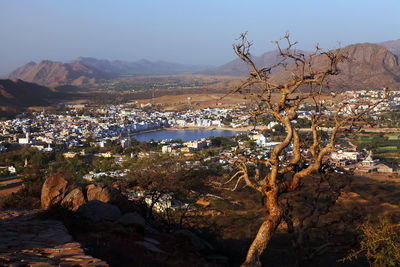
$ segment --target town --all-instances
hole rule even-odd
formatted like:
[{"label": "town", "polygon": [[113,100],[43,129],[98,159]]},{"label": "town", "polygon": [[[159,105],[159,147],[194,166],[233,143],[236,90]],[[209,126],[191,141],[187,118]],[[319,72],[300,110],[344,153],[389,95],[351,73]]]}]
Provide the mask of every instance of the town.
[{"label": "town", "polygon": [[[11,150],[32,149],[42,153],[48,153],[55,150],[66,158],[84,158],[93,157],[107,160],[109,166],[103,169],[86,167],[87,173],[74,174],[90,182],[98,181],[102,176],[114,180],[123,178],[128,172],[124,162],[133,158],[146,158],[156,155],[167,155],[171,157],[183,157],[185,168],[202,166],[206,168],[210,163],[229,167],[236,157],[233,152],[238,148],[240,155],[261,159],[268,158],[270,151],[281,141],[285,134],[284,127],[269,117],[253,118],[248,115],[252,106],[242,103],[233,106],[206,108],[196,110],[176,111],[156,111],[151,104],[142,104],[143,109],[132,103],[126,104],[102,106],[78,105],[67,105],[61,110],[25,113],[12,120],[0,121],[1,138],[0,149],[4,152]],[[400,173],[399,165],[372,158],[371,152],[365,149],[360,150],[349,140],[337,146],[337,152],[331,153],[329,160],[338,171],[354,171],[360,174],[377,172],[384,173]],[[172,131],[190,129],[222,129],[236,131],[233,137],[205,137],[200,140],[151,140],[152,145],[146,149],[132,149],[137,134],[160,130],[167,129]],[[392,91],[390,102],[384,105],[377,105],[370,116],[373,121],[378,117],[388,119],[380,124],[378,128],[399,127],[400,119],[391,119],[386,115],[400,106],[400,91]],[[371,102],[382,97],[382,92],[374,91],[347,91],[337,97],[354,104],[360,98]],[[16,161],[2,160],[9,165],[0,166],[3,175],[16,175],[29,165],[30,155]],[[300,108],[297,123],[301,133],[309,131],[310,124],[308,118],[312,111],[312,104],[305,103]],[[331,100],[323,100],[328,108],[324,113],[330,117],[339,104]],[[288,160],[292,155],[292,147],[288,146],[282,160]],[[301,154],[310,158],[310,152],[304,149]],[[221,138],[228,140],[221,144]],[[350,112],[350,109],[342,112]]]}]

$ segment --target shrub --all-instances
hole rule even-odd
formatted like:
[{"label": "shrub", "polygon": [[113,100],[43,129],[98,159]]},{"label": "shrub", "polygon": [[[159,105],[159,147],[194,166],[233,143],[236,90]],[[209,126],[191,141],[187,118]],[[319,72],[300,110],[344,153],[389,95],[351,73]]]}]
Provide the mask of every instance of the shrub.
[{"label": "shrub", "polygon": [[39,169],[34,168],[29,170],[23,179],[24,185],[22,189],[15,193],[13,193],[0,199],[0,210],[9,209],[27,209],[40,208],[40,201],[41,189],[44,182],[44,176]]},{"label": "shrub", "polygon": [[360,243],[361,248],[357,251],[353,251],[342,261],[356,259],[358,255],[364,253],[371,266],[400,266],[400,224],[392,224],[388,218],[379,218],[378,222],[374,223],[369,220],[361,226],[362,234],[362,239]]}]

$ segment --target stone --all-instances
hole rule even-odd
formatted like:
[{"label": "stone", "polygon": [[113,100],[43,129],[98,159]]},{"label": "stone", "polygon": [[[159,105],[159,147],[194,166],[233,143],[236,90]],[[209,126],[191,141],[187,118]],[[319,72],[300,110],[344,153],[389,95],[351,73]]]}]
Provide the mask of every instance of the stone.
[{"label": "stone", "polygon": [[192,246],[197,250],[199,251],[208,250],[213,250],[213,248],[211,244],[210,244],[206,241],[200,238],[196,235],[190,231],[185,229],[183,229],[175,232],[175,235],[179,236],[183,236],[187,238],[191,241]]},{"label": "stone", "polygon": [[117,205],[123,202],[124,198],[122,194],[117,189],[110,187],[106,185],[97,185],[91,184],[87,186],[87,197],[88,201],[95,200],[102,201],[100,202],[115,204]]},{"label": "stone", "polygon": [[41,205],[42,209],[48,209],[57,205],[62,201],[65,195],[67,187],[68,182],[60,176],[58,175],[51,175],[51,176],[47,178],[43,185],[41,193]]},{"label": "stone", "polygon": [[86,202],[82,190],[79,188],[75,188],[65,196],[61,203],[61,206],[70,210],[75,211],[82,205]]},{"label": "stone", "polygon": [[135,212],[131,212],[123,215],[123,216],[117,221],[123,225],[136,225],[145,226],[146,221],[145,220],[139,213]]},{"label": "stone", "polygon": [[77,213],[82,216],[95,222],[106,221],[116,221],[121,217],[121,213],[118,207],[114,205],[107,203],[102,202],[98,200],[91,200],[82,205],[78,208]]},{"label": "stone", "polygon": [[[0,211],[0,244],[2,245],[0,251],[0,266],[109,266],[106,262],[85,254],[84,250],[79,243],[73,241],[72,237],[61,221],[38,219],[39,210],[33,210],[29,211],[13,212],[12,213]],[[18,234],[18,239],[14,239],[14,234]],[[31,232],[26,230],[31,228]]]},{"label": "stone", "polygon": [[165,254],[169,254],[155,246],[153,243],[150,243],[146,241],[136,241],[135,243],[138,245],[145,247],[147,250],[158,253]]}]

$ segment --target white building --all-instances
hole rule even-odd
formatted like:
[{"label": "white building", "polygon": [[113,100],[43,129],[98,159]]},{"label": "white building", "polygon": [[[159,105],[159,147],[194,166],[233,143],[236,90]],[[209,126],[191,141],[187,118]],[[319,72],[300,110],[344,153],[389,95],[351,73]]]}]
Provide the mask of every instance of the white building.
[{"label": "white building", "polygon": [[257,135],[253,135],[252,134],[251,139],[255,141],[257,145],[262,146],[267,146],[267,145],[269,141],[269,139],[265,136],[262,134],[255,134]]},{"label": "white building", "polygon": [[8,166],[7,170],[8,170],[10,174],[12,174],[16,173],[16,168],[13,166]]},{"label": "white building", "polygon": [[30,144],[31,142],[30,137],[29,139],[29,134],[27,131],[26,136],[25,138],[19,138],[18,143],[21,144]]}]

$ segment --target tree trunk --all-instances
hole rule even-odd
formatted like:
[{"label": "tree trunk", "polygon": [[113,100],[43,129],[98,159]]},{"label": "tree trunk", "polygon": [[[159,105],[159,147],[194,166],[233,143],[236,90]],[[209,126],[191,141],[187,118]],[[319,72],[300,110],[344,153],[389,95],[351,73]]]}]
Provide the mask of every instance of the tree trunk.
[{"label": "tree trunk", "polygon": [[272,236],[280,222],[282,218],[282,215],[279,209],[275,214],[268,215],[266,219],[263,223],[259,229],[257,234],[250,247],[247,254],[246,261],[240,266],[245,267],[261,267],[260,257],[267,247],[270,241]]}]

